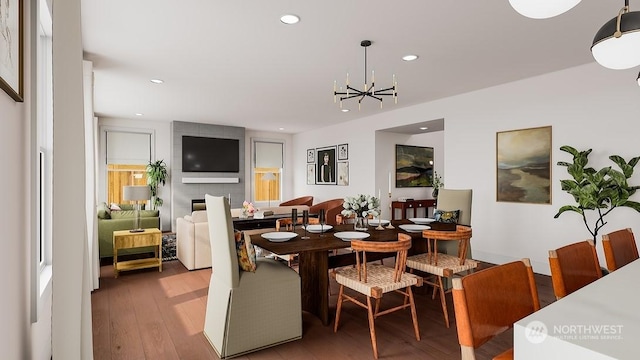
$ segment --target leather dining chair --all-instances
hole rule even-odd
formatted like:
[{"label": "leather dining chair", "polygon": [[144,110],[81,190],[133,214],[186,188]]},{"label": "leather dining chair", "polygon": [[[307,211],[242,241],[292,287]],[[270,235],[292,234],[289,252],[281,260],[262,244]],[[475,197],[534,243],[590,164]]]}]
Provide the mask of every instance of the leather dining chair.
[{"label": "leather dining chair", "polygon": [[[410,235],[399,233],[397,241],[382,242],[351,240],[351,247],[355,253],[356,261],[356,267],[346,267],[336,270],[333,275],[340,286],[338,296],[334,332],[338,330],[343,301],[348,301],[367,309],[372,347],[374,358],[378,359],[377,341],[375,327],[375,319],[383,315],[410,307],[415,337],[419,342],[420,338],[418,323],[413,294],[411,286],[422,286],[422,278],[405,272],[407,253],[411,246],[411,239]],[[367,252],[396,252],[396,261],[394,268],[374,263],[367,263]],[[380,303],[384,294],[390,292],[396,292],[404,296],[403,304],[380,311]],[[366,304],[354,296],[345,293],[345,287],[350,289],[366,297]],[[373,298],[375,305],[371,304]]]},{"label": "leather dining chair", "polygon": [[[255,262],[255,271],[240,271],[239,266],[239,258],[229,205],[225,197],[214,197],[207,194],[205,198],[208,218],[211,248],[212,270],[209,285],[203,334],[222,360],[302,338],[301,282],[299,275],[292,269],[274,259],[257,258]],[[245,232],[245,245],[250,239]]]},{"label": "leather dining chair", "polygon": [[549,261],[555,297],[559,299],[577,290],[602,277],[602,273],[595,248],[595,243],[591,240],[587,240],[567,245],[558,249],[549,251]]},{"label": "leather dining chair", "polygon": [[608,270],[612,272],[625,265],[639,258],[639,256],[636,242],[631,228],[626,228],[609,233],[602,236],[602,243]]},{"label": "leather dining chair", "polygon": [[[529,258],[491,267],[460,278],[453,279],[453,299],[454,303],[458,338],[461,349],[462,360],[470,360],[475,359],[475,350],[497,335],[511,328],[514,323],[540,309],[540,304],[535,281]],[[492,358],[496,359],[513,359],[513,348],[512,348]]]}]

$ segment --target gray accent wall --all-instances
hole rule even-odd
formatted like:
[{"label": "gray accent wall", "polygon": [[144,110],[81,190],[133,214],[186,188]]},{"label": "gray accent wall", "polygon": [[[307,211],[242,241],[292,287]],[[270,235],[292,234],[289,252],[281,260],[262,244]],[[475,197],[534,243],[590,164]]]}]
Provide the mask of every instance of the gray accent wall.
[{"label": "gray accent wall", "polygon": [[[171,136],[172,180],[171,184],[172,222],[172,228],[175,232],[175,224],[176,218],[191,214],[191,199],[204,199],[205,194],[217,196],[231,196],[231,208],[240,208],[245,198],[245,128],[239,127],[173,121],[171,125]],[[239,169],[239,173],[182,172],[182,139],[183,135],[194,136],[234,139],[239,139]],[[239,178],[239,182],[231,184],[221,183],[182,183],[182,177],[193,178]],[[210,156],[221,156],[214,152]]]}]

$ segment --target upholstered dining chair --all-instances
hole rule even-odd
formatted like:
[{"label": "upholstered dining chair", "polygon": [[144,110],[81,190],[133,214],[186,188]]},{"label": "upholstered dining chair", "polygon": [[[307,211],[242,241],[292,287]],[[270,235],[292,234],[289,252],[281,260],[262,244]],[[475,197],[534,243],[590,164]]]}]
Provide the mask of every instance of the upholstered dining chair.
[{"label": "upholstered dining chair", "polygon": [[626,228],[609,233],[602,236],[602,243],[608,270],[612,272],[625,265],[639,258],[639,256],[636,242],[631,228]]},{"label": "upholstered dining chair", "polygon": [[[453,279],[453,296],[458,336],[461,349],[462,360],[470,360],[475,359],[475,350],[495,336],[512,327],[515,322],[540,309],[538,294],[532,269],[528,258],[523,260],[495,266],[458,278]],[[513,349],[510,349],[492,359],[513,359]]]},{"label": "upholstered dining chair", "polygon": [[[205,198],[209,225],[212,261],[212,271],[209,286],[204,328],[204,334],[220,358],[225,359],[302,338],[301,288],[299,275],[289,267],[272,259],[257,258],[255,272],[240,270],[232,221],[228,201],[223,197],[214,197],[207,194]],[[250,242],[249,237],[245,235],[245,242]]]},{"label": "upholstered dining chair", "polygon": [[[420,336],[414,300],[411,286],[422,286],[422,278],[405,272],[407,253],[411,246],[411,239],[410,235],[399,233],[397,241],[381,242],[352,240],[351,245],[356,257],[356,267],[345,267],[337,270],[332,274],[340,285],[337,304],[334,332],[338,330],[343,301],[348,301],[367,309],[374,359],[378,358],[377,342],[375,328],[375,319],[380,316],[410,307],[413,325],[416,338],[419,342]],[[368,263],[366,257],[367,252],[396,252],[396,260],[394,268],[378,264]],[[390,292],[397,292],[404,296],[403,304],[384,310],[380,312],[380,303],[384,294]],[[355,297],[345,293],[345,287],[366,296],[366,304]],[[372,297],[375,301],[375,305],[372,305]]]},{"label": "upholstered dining chair", "polygon": [[555,297],[559,299],[577,290],[602,277],[602,273],[593,240],[587,240],[567,245],[558,249],[549,251],[549,261]]},{"label": "upholstered dining chair", "polygon": [[313,202],[313,196],[303,196],[280,203],[279,207],[280,206],[284,206],[303,205],[312,206]]},{"label": "upholstered dining chair", "polygon": [[[449,211],[459,210],[458,224],[467,226],[471,226],[472,202],[472,197],[473,193],[472,189],[449,189],[444,188],[439,189],[436,206],[436,209],[440,210]],[[442,242],[438,251],[442,253],[453,255],[457,254],[457,248],[456,244],[449,242]],[[472,257],[470,246],[467,250],[467,259]]]}]

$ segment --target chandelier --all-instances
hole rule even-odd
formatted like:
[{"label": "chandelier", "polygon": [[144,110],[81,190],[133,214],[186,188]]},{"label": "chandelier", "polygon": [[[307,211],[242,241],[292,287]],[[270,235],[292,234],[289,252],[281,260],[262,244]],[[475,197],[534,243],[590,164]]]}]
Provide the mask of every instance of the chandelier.
[{"label": "chandelier", "polygon": [[349,75],[347,72],[345,84],[346,90],[344,92],[342,86],[338,89],[336,80],[334,83],[334,103],[336,103],[339,97],[341,110],[343,100],[353,99],[358,98],[358,110],[361,109],[362,100],[368,97],[379,101],[381,109],[383,105],[383,96],[392,96],[397,105],[397,83],[395,75],[393,75],[391,87],[379,89],[375,89],[375,72],[371,71],[371,86],[368,85],[367,76],[367,48],[373,43],[369,40],[363,40],[360,44],[364,49],[364,82],[363,89],[360,90],[351,86],[349,80]]}]

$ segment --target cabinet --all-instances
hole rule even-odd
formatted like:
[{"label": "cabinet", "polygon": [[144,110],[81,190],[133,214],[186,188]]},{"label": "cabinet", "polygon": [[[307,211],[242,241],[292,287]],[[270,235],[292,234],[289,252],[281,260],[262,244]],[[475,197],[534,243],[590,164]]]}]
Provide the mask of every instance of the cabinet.
[{"label": "cabinet", "polygon": [[[392,201],[392,220],[404,220],[412,217],[416,217],[416,209],[425,208],[425,216],[429,216],[429,208],[435,208],[435,199],[426,199],[424,200],[413,200],[401,202],[402,201]],[[399,218],[396,217],[396,209],[400,210],[401,214]],[[408,209],[410,214],[411,215],[407,216]]]}]

